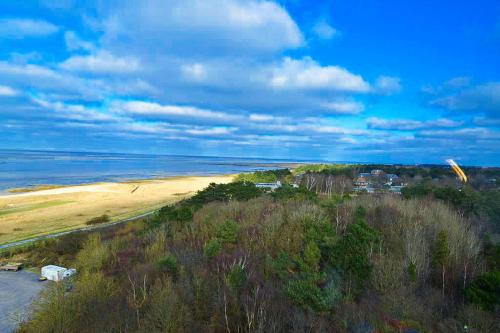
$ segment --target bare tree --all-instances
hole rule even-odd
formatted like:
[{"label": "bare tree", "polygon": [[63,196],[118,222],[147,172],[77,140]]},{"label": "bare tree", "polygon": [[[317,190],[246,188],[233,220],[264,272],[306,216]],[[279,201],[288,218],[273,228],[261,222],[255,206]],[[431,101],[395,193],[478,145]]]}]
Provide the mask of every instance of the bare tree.
[{"label": "bare tree", "polygon": [[137,324],[139,328],[141,327],[140,316],[140,310],[145,303],[147,299],[148,294],[146,285],[147,277],[145,274],[142,282],[142,286],[133,281],[129,274],[127,274],[128,279],[131,285],[131,291],[127,298],[128,304],[135,310],[136,314]]}]

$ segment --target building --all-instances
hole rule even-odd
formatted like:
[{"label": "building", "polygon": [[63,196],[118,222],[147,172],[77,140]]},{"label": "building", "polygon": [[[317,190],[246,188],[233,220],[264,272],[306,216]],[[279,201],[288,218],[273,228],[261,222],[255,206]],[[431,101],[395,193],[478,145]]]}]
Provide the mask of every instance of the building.
[{"label": "building", "polygon": [[368,184],[368,179],[360,175],[355,181],[354,184],[357,189],[365,189],[367,188],[369,183]]},{"label": "building", "polygon": [[389,191],[392,193],[397,194],[401,194],[401,189],[405,186],[390,186]]},{"label": "building", "polygon": [[400,177],[395,174],[388,174],[386,175],[388,179],[388,180],[392,182],[393,181],[399,178]]},{"label": "building", "polygon": [[273,183],[255,183],[255,186],[259,188],[269,189],[272,191],[276,190],[276,189],[281,187],[282,186],[281,181],[277,181]]},{"label": "building", "polygon": [[53,265],[50,265],[42,267],[41,272],[41,276],[47,278],[45,279],[50,280],[58,282],[63,280],[75,274],[76,273],[76,269],[69,269],[62,267]]},{"label": "building", "polygon": [[386,184],[390,186],[391,184],[392,186],[394,182],[399,179],[399,176],[398,176],[394,174],[386,174],[387,179],[387,183]]},{"label": "building", "polygon": [[[401,192],[401,188],[407,184],[403,184],[400,177],[395,174],[385,174],[383,170],[378,169],[374,169],[369,173],[359,173],[357,177],[354,182],[354,191],[363,191],[369,193],[382,193],[386,192],[400,194]],[[381,180],[380,176],[386,177],[381,184],[380,180]]]}]

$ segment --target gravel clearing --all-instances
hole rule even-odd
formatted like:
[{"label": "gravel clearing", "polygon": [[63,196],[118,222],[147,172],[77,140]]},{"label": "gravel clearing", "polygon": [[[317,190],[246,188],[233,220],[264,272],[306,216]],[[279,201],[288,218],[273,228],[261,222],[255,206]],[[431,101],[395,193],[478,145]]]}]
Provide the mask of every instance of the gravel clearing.
[{"label": "gravel clearing", "polygon": [[48,282],[38,282],[38,275],[28,271],[22,270],[17,272],[8,272],[0,271],[0,332],[10,333],[14,331],[19,323],[21,321],[27,317],[28,311],[33,300],[37,298],[39,294]]}]

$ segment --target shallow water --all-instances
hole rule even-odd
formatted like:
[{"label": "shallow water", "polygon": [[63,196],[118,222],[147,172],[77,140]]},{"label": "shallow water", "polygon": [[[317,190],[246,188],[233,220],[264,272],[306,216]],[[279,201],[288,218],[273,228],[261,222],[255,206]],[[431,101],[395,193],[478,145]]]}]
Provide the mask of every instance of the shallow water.
[{"label": "shallow water", "polygon": [[34,151],[0,150],[0,192],[10,188],[27,187],[47,184],[52,185],[70,185],[109,181],[120,181],[132,179],[144,179],[188,175],[207,175],[236,173],[276,168],[280,164],[298,162],[290,160],[275,160],[244,158],[179,156],[159,155],[147,155],[116,153],[60,152]]}]

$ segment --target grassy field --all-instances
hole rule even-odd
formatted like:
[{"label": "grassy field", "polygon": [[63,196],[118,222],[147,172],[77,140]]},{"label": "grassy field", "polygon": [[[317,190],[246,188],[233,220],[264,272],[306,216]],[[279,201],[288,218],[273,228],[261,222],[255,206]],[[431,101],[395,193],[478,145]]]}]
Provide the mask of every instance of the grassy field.
[{"label": "grassy field", "polygon": [[34,237],[83,227],[88,220],[106,214],[110,216],[112,221],[129,218],[152,210],[166,204],[175,202],[193,194],[198,190],[205,188],[210,182],[223,183],[230,182],[234,176],[212,176],[210,177],[178,177],[170,179],[125,182],[127,183],[103,183],[99,184],[64,187],[4,196],[0,196],[0,244],[7,243]]},{"label": "grassy field", "polygon": [[12,206],[6,206],[10,208],[6,208],[0,209],[0,216],[16,213],[24,212],[37,209],[45,208],[62,205],[73,202],[71,201],[53,200],[54,201],[49,201],[31,204],[22,205],[18,206],[10,207]]}]

